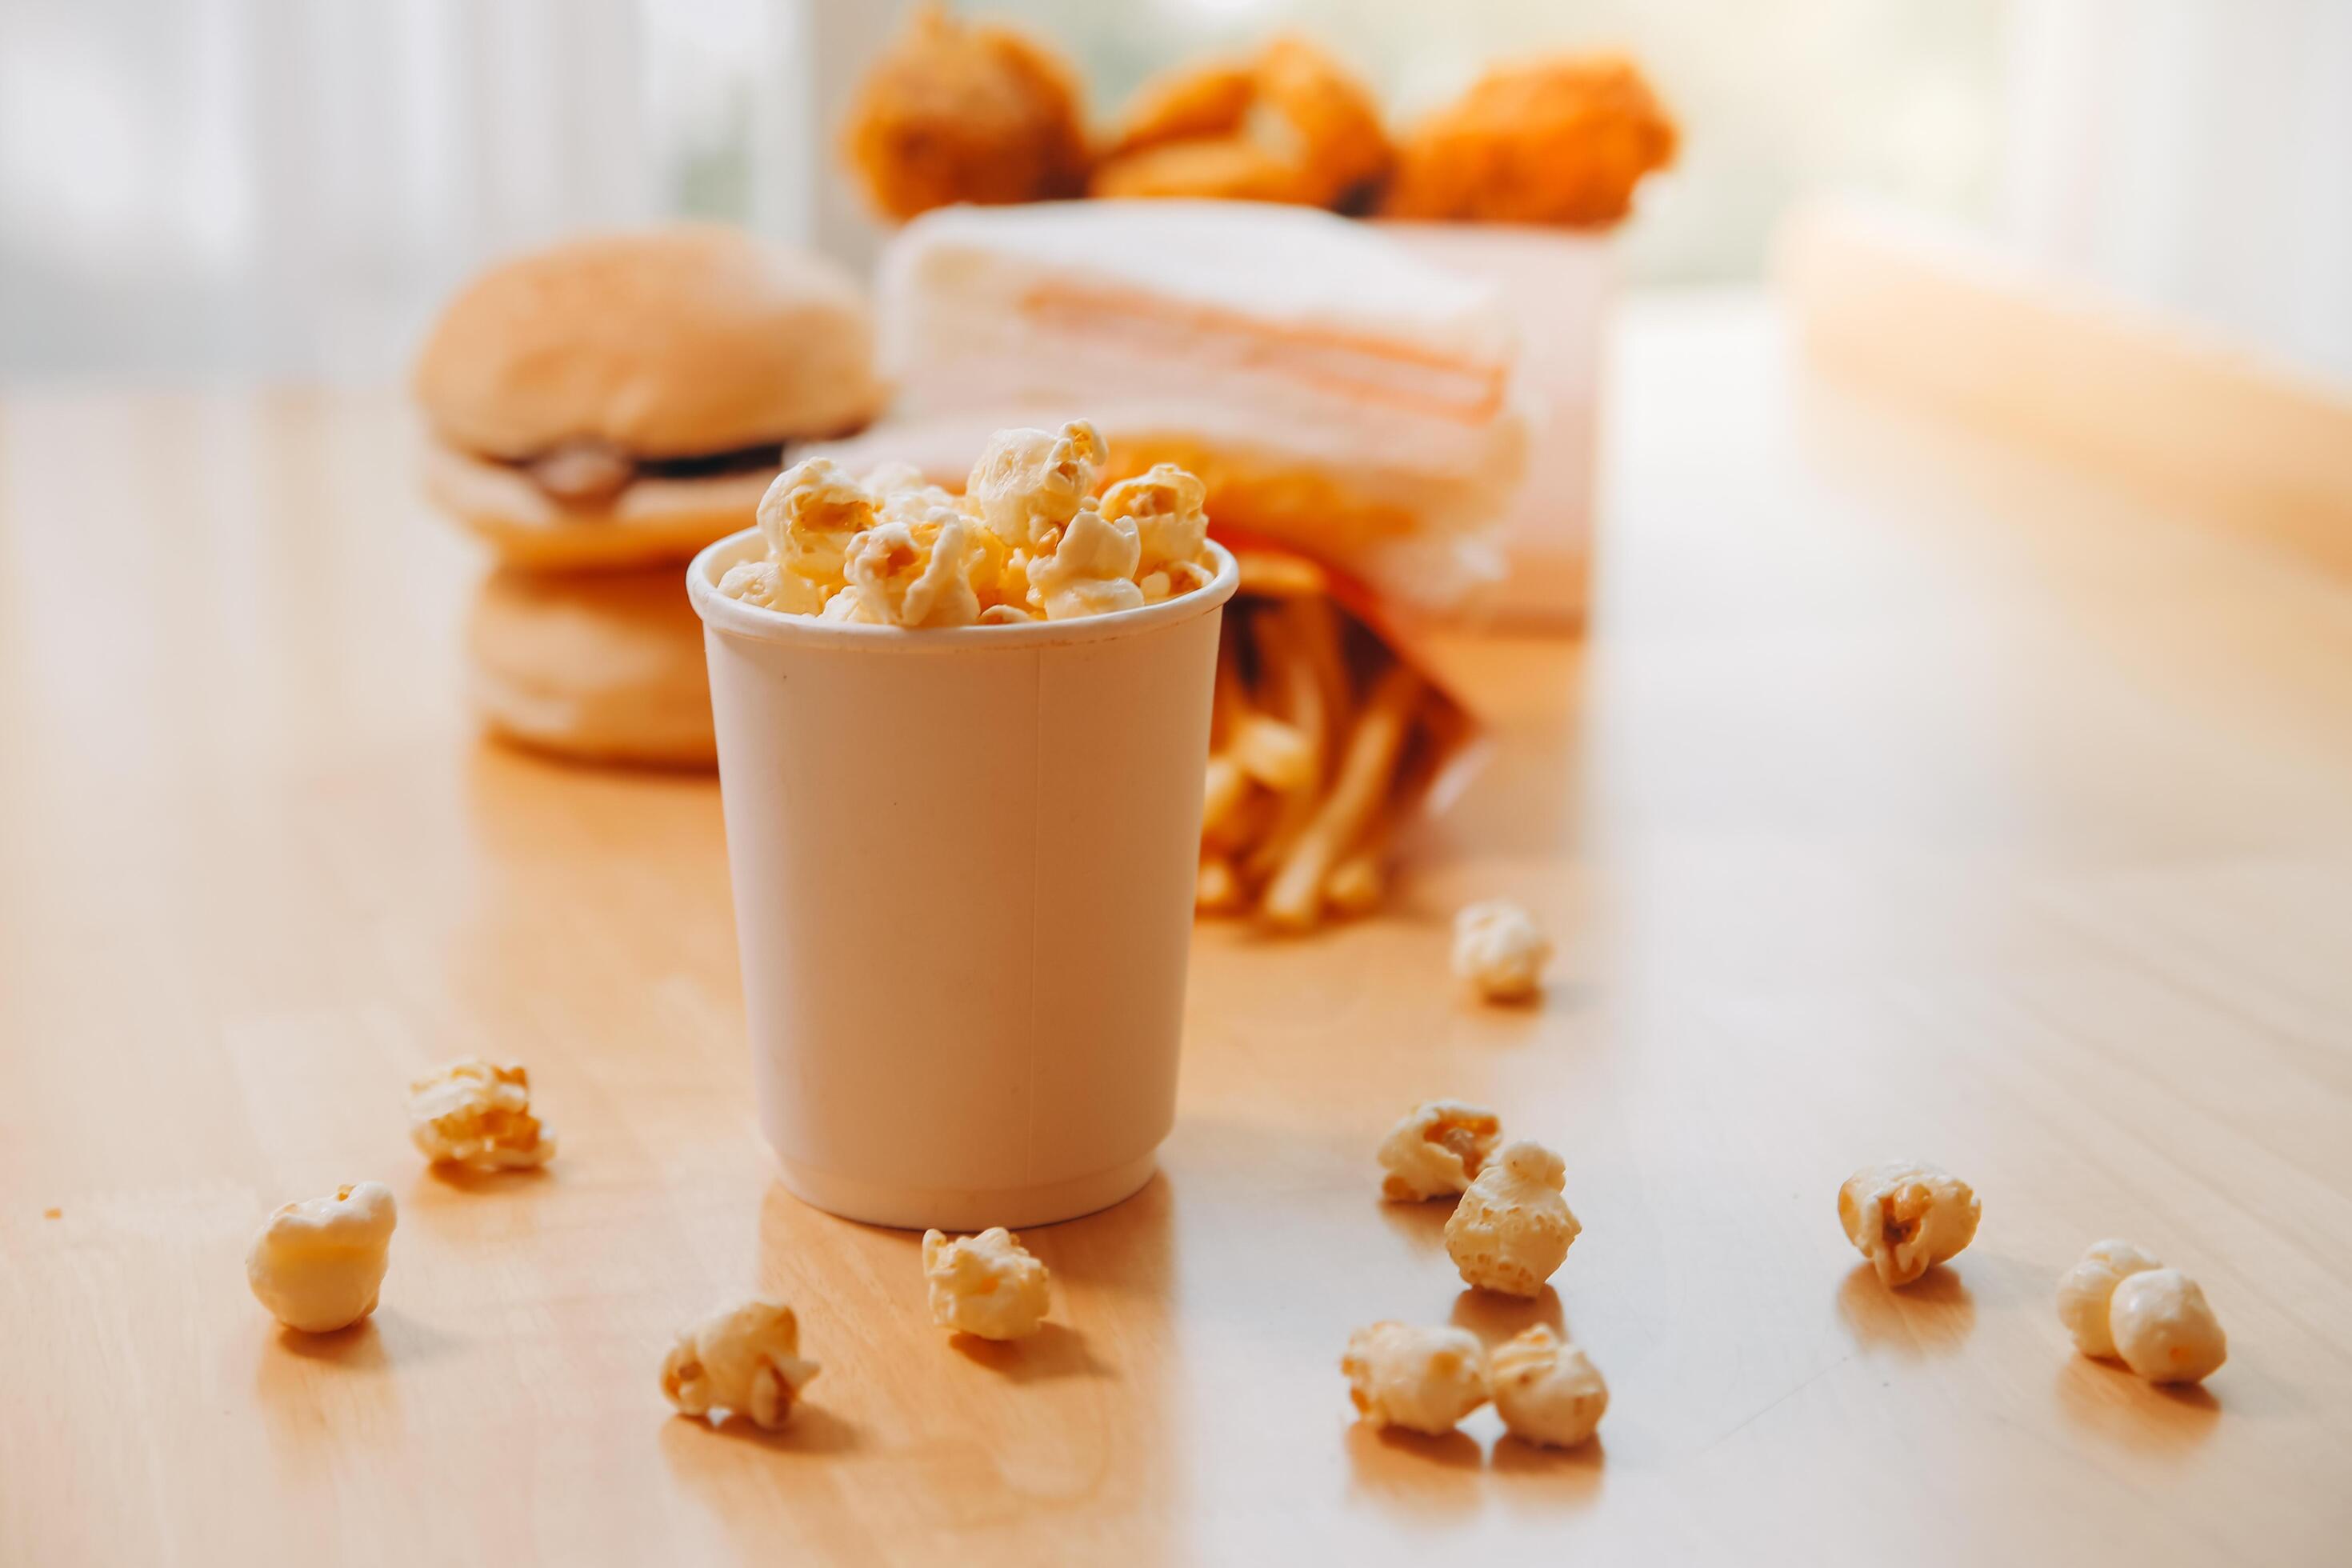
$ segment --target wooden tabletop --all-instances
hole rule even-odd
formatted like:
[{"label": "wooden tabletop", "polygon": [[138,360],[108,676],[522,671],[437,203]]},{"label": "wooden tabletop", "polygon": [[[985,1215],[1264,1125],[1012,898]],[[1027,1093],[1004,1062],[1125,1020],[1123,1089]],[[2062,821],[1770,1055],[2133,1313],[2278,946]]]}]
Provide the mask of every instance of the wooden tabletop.
[{"label": "wooden tabletop", "polygon": [[[411,426],[387,398],[18,394],[0,408],[0,1562],[646,1563],[759,1560],[1563,1562],[2341,1562],[2352,1499],[2352,585],[2025,457],[1806,385],[1759,307],[1711,302],[1634,310],[1618,342],[1597,613],[1588,643],[1457,643],[1446,657],[1496,722],[1493,761],[1417,856],[1392,914],[1297,944],[1208,926],[1195,943],[1181,1120],[1152,1184],[1118,1210],[1027,1236],[1055,1272],[1056,1327],[1017,1348],[952,1345],[925,1317],[914,1237],[831,1220],[778,1188],[752,1121],[717,792],[709,780],[570,770],[478,742],[459,700],[458,625],[479,561],[415,499]],[[1378,1204],[1370,1150],[1402,1110],[1437,1095],[1478,1099],[1564,1152],[1582,1236],[1546,1297],[1521,1306],[1463,1292],[1441,1248],[1443,1210]],[[1336,1363],[1350,1327],[1390,1316],[1504,1332],[1547,1320],[1585,1343],[1613,1391],[1599,1445],[1559,1455],[1506,1441],[1491,1411],[1440,1441],[1355,1426]],[[2200,1279],[2231,1334],[2231,1361],[2203,1391],[2163,1392],[2072,1353],[2050,1295],[2086,1242],[2127,1237]],[[280,1332],[247,1293],[241,1255],[268,1208],[362,1177],[390,1182],[402,1204],[392,1270],[372,1326],[316,1341]],[[671,1416],[656,1373],[677,1327],[755,1289],[796,1303],[822,1373],[795,1425],[772,1439]],[[474,1053],[525,1061],[563,1152],[544,1175],[458,1180],[426,1173],[404,1137],[403,1086],[423,1065]],[[1851,1168],[1890,1156],[1945,1163],[1981,1194],[1982,1232],[1954,1268],[1890,1295],[1844,1244],[1832,1204]],[[1463,900],[1499,894],[1531,905],[1561,943],[1539,1010],[1480,1009],[1446,977],[1447,921]]]}]

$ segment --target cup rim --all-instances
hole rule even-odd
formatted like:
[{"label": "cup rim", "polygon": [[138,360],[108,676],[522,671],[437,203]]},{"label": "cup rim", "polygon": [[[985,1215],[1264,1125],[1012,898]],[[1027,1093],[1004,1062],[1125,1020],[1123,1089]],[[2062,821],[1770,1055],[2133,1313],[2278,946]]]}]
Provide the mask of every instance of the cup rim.
[{"label": "cup rim", "polygon": [[1205,543],[1217,570],[1202,587],[1153,605],[1063,620],[955,627],[913,627],[823,620],[749,605],[719,592],[717,584],[727,569],[765,549],[764,538],[755,526],[726,536],[698,552],[686,570],[686,584],[692,605],[709,630],[750,640],[886,653],[911,654],[1060,646],[1103,641],[1141,634],[1222,608],[1238,588],[1238,566],[1230,550],[1212,540]]}]

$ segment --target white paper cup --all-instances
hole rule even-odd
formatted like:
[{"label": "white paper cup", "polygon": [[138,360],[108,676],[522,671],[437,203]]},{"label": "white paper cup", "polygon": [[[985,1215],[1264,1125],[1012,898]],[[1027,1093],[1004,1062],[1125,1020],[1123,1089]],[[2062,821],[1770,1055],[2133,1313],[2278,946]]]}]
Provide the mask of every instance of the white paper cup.
[{"label": "white paper cup", "polygon": [[825,622],[751,608],[716,591],[726,568],[763,550],[755,530],[707,548],[688,569],[688,591],[704,627],[759,1115],[790,1190],[843,1217],[897,1226],[961,1229],[1052,1223],[1110,1205],[1141,1187],[1172,1124],[1220,611],[1238,581],[1232,557],[1214,545],[1216,576],[1207,587],[1153,606],[1071,621],[921,631]]}]

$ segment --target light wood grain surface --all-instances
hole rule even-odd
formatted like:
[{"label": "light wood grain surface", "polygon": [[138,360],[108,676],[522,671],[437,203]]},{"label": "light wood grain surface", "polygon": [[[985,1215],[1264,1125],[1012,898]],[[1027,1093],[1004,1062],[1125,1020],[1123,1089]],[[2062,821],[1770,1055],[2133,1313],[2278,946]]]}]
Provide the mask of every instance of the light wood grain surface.
[{"label": "light wood grain surface", "polygon": [[[2220,529],[1795,381],[1770,318],[1737,300],[1639,310],[1620,336],[1591,641],[1451,646],[1500,743],[1385,917],[1297,945],[1212,926],[1196,942],[1181,1121],[1152,1184],[1120,1209],[1028,1237],[1056,1275],[1056,1327],[1021,1347],[960,1348],[926,1321],[912,1237],[832,1221],[777,1188],[752,1121],[716,788],[702,779],[575,772],[478,742],[458,702],[457,627],[478,561],[413,498],[413,434],[391,401],[45,394],[0,401],[0,1561],[11,1563],[925,1561],[1983,1562],[2341,1563],[2352,1491],[2352,591]],[[1564,1152],[1583,1235],[1544,1299],[1518,1307],[1463,1293],[1441,1249],[1443,1211],[1378,1205],[1370,1150],[1400,1110],[1436,1094],[1480,1099]],[[1505,1441],[1490,1411],[1442,1442],[1356,1428],[1335,1363],[1350,1327],[1381,1317],[1570,1328],[1613,1388],[1599,1446],[1558,1456]],[[2104,1235],[2127,1236],[2200,1279],[2231,1333],[2231,1359],[2203,1392],[2166,1393],[2073,1355],[2049,1303],[2056,1274]],[[246,1292],[241,1253],[271,1205],[373,1176],[403,1204],[392,1271],[373,1325],[323,1341],[281,1334]],[[796,1302],[823,1373],[793,1428],[767,1439],[671,1417],[656,1371],[677,1326],[752,1289]],[[564,1152],[545,1174],[459,1181],[426,1173],[404,1137],[402,1087],[425,1063],[476,1052],[526,1061]],[[1895,1155],[1939,1161],[1976,1184],[1984,1227],[1958,1266],[1889,1295],[1843,1243],[1832,1197],[1851,1167]],[[1532,905],[1563,948],[1539,1010],[1479,1009],[1444,973],[1451,910],[1493,894]]]}]

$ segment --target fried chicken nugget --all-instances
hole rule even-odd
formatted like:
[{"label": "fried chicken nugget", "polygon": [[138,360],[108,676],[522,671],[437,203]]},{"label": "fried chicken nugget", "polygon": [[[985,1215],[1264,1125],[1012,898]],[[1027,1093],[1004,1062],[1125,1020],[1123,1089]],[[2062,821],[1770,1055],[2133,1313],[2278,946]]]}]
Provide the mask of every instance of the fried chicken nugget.
[{"label": "fried chicken nugget", "polygon": [[1346,206],[1370,190],[1386,172],[1393,155],[1375,103],[1362,84],[1324,51],[1300,38],[1286,37],[1273,40],[1248,63],[1216,62],[1164,74],[1140,88],[1095,176],[1091,193],[1099,196],[1181,196],[1274,201],[1331,207]]},{"label": "fried chicken nugget", "polygon": [[844,129],[843,153],[877,213],[900,221],[934,207],[959,202],[1001,205],[1076,195],[1085,190],[1089,163],[1080,89],[1075,73],[1059,57],[1021,34],[998,26],[958,21],[933,5],[916,12],[907,30],[877,60],[863,81]]},{"label": "fried chicken nugget", "polygon": [[1173,142],[1142,149],[1105,163],[1096,173],[1089,193],[1097,198],[1197,198],[1321,205],[1323,186],[1286,161],[1237,136]]},{"label": "fried chicken nugget", "polygon": [[1619,57],[1558,58],[1497,68],[1478,80],[1455,103],[1433,114],[1406,137],[1381,211],[1392,217],[1602,226],[1626,216],[1635,185],[1646,174],[1672,163],[1677,146],[1677,128],[1633,63]]},{"label": "fried chicken nugget", "polygon": [[1231,137],[1241,127],[1256,95],[1255,69],[1249,63],[1212,62],[1159,73],[1139,88],[1108,148],[1108,155],[1118,156],[1172,142]]}]

